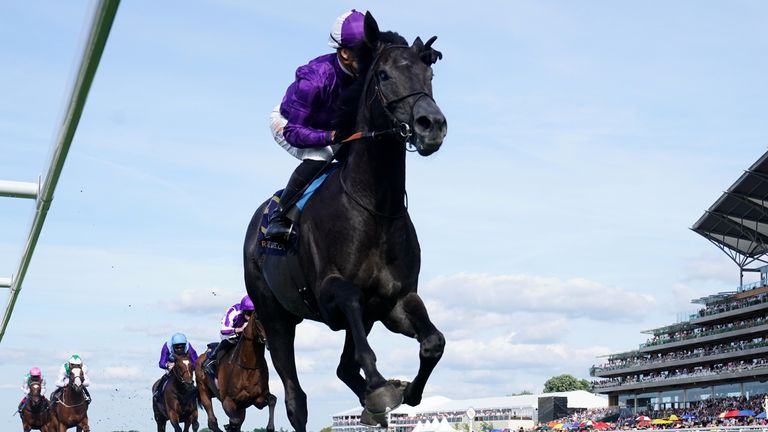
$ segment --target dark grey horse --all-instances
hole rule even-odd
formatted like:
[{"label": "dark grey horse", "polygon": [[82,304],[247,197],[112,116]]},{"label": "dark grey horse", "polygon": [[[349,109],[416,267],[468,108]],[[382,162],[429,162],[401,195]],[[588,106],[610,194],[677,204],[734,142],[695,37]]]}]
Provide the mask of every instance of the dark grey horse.
[{"label": "dark grey horse", "polygon": [[[344,330],[347,336],[336,374],[358,397],[363,408],[363,422],[385,425],[387,412],[403,403],[414,406],[420,403],[426,381],[443,354],[445,339],[431,321],[416,288],[420,267],[420,246],[405,204],[406,149],[410,142],[423,157],[439,150],[447,130],[447,121],[432,98],[432,64],[443,56],[431,47],[434,38],[425,44],[418,38],[411,47],[396,33],[380,32],[376,22],[368,12],[365,18],[365,43],[360,54],[362,75],[351,120],[357,132],[356,139],[345,144],[343,168],[334,171],[306,205],[301,216],[299,244],[284,257],[261,253],[257,237],[264,204],[256,212],[247,230],[244,248],[245,282],[266,333],[273,363],[284,385],[288,418],[296,432],[305,432],[308,414],[306,396],[299,383],[295,363],[294,342],[296,325],[306,318],[323,322],[334,330]],[[411,383],[388,382],[377,369],[375,355],[366,337],[376,321],[381,321],[389,330],[418,340],[420,365],[416,376]],[[285,300],[298,296],[295,287],[306,292],[301,304]]]}]

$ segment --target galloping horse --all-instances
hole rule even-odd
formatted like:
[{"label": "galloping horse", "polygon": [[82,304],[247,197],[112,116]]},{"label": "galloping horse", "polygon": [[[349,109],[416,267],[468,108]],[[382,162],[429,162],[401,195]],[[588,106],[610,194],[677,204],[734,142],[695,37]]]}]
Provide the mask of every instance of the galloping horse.
[{"label": "galloping horse", "polygon": [[49,403],[41,394],[41,384],[38,382],[32,382],[29,386],[30,390],[27,396],[25,405],[20,415],[23,425],[23,430],[27,432],[33,429],[39,430],[43,432],[55,432],[56,425],[54,416],[52,416]]},{"label": "galloping horse", "polygon": [[90,432],[87,415],[88,403],[85,397],[83,383],[84,375],[81,368],[71,368],[69,374],[69,381],[61,393],[53,408],[57,423],[59,432],[65,432],[72,427],[76,427],[77,432]]},{"label": "galloping horse", "polygon": [[245,418],[246,408],[253,406],[259,409],[269,406],[267,431],[274,432],[274,410],[277,398],[269,392],[268,377],[268,367],[264,356],[265,346],[258,336],[257,326],[261,326],[258,320],[252,318],[247,323],[237,344],[222,359],[217,369],[216,383],[205,373],[203,365],[210,352],[203,353],[199,358],[195,369],[201,406],[205,409],[208,417],[208,427],[215,432],[221,432],[213,409],[212,398],[216,396],[221,402],[223,408],[229,419],[229,423],[225,427],[225,431],[238,432]]},{"label": "galloping horse", "polygon": [[158,432],[164,432],[166,423],[169,419],[175,432],[181,432],[180,422],[185,424],[183,431],[188,432],[191,424],[193,432],[197,432],[199,427],[197,406],[198,394],[194,379],[194,367],[187,355],[172,355],[170,360],[174,365],[171,370],[170,375],[163,389],[159,389],[160,379],[153,384],[153,394],[160,392],[157,398],[153,397],[153,407],[154,417],[157,424]]},{"label": "galloping horse", "polygon": [[[265,203],[257,210],[248,227],[244,247],[245,280],[248,293],[265,328],[273,363],[284,385],[288,418],[296,432],[306,432],[307,402],[297,376],[294,349],[296,325],[306,318],[323,322],[335,331],[344,330],[347,335],[336,374],[357,396],[364,409],[362,419],[364,423],[386,425],[386,413],[403,403],[414,406],[420,403],[426,382],[444,352],[445,338],[431,322],[417,289],[420,260],[420,246],[405,203],[405,159],[407,141],[420,153],[424,157],[438,150],[447,131],[447,122],[431,95],[432,64],[443,55],[431,48],[434,37],[425,44],[418,37],[412,46],[396,33],[380,32],[371,14],[367,13],[365,19],[365,39],[370,51],[369,63],[362,68],[363,75],[352,117],[354,126],[345,132],[360,131],[346,145],[344,166],[333,171],[304,207],[301,217],[298,244],[284,256],[262,252],[257,237]],[[420,344],[418,373],[412,382],[388,382],[377,369],[375,355],[366,338],[376,321],[380,321],[391,331],[417,339]],[[301,302],[289,305],[282,295],[291,290],[302,293]]]}]

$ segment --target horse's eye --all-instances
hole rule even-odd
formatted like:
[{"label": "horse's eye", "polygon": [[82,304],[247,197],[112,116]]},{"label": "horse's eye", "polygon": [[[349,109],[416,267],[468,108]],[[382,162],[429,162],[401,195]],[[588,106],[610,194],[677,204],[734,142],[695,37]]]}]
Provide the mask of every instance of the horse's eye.
[{"label": "horse's eye", "polygon": [[386,71],[381,70],[381,71],[378,72],[378,76],[381,81],[386,81],[390,79],[390,77]]}]

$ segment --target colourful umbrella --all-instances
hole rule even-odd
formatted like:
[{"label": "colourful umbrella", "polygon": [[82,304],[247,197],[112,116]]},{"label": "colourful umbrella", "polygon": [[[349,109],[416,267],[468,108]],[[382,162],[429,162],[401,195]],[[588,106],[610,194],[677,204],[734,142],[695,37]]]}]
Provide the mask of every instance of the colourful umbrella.
[{"label": "colourful umbrella", "polygon": [[592,425],[597,429],[603,430],[605,429],[609,429],[612,427],[607,423],[597,421],[599,422],[596,422]]},{"label": "colourful umbrella", "polygon": [[753,417],[755,416],[755,412],[752,410],[740,410],[738,414],[739,417]]},{"label": "colourful umbrella", "polygon": [[636,418],[636,421],[641,422],[646,422],[651,421],[651,418],[650,418],[646,416],[640,416]]},{"label": "colourful umbrella", "polygon": [[680,421],[680,417],[679,419],[676,415],[673,414],[669,416],[668,420],[671,421]]},{"label": "colourful umbrella", "polygon": [[722,414],[722,418],[732,418],[739,417],[739,411],[737,410],[730,410]]},{"label": "colourful umbrella", "polygon": [[652,426],[653,425],[660,425],[673,423],[671,421],[663,419],[655,419],[651,421]]}]

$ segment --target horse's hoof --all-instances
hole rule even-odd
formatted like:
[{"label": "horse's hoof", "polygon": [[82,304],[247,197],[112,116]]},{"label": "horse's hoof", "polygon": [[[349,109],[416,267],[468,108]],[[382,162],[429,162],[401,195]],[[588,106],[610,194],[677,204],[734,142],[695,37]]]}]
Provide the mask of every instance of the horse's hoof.
[{"label": "horse's hoof", "polygon": [[360,423],[367,426],[380,426],[384,428],[388,427],[388,421],[387,423],[386,413],[372,414],[368,409],[364,409],[361,415],[360,419]]},{"label": "horse's hoof", "polygon": [[389,382],[383,386],[373,391],[365,397],[365,410],[369,411],[373,416],[384,415],[401,405],[403,401],[403,393]]}]

